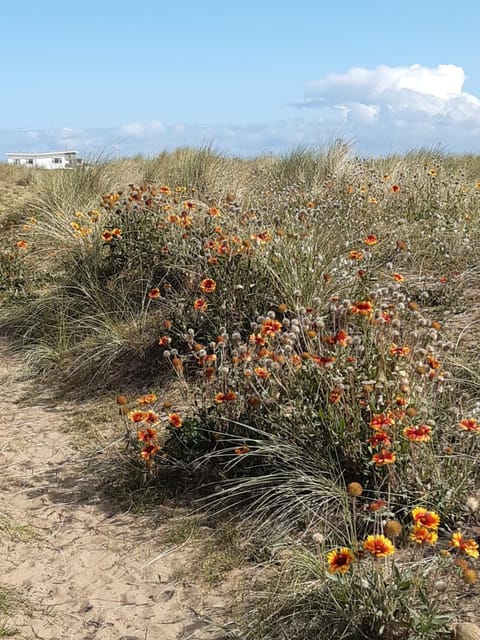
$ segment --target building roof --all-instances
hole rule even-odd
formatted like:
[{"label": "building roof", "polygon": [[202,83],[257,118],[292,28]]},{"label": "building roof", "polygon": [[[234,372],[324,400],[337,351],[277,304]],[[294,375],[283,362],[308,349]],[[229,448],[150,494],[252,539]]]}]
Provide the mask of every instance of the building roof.
[{"label": "building roof", "polygon": [[26,158],[24,157],[33,158],[50,157],[56,156],[75,155],[79,152],[71,150],[73,151],[42,152],[40,153],[14,152],[4,153],[8,157],[13,157]]}]

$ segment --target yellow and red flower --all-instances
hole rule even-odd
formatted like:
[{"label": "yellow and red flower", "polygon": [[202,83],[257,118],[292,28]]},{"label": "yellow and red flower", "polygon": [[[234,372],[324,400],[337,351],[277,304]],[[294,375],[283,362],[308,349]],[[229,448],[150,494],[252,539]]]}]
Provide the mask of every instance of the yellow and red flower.
[{"label": "yellow and red flower", "polygon": [[410,353],[410,347],[406,346],[399,346],[394,343],[390,344],[389,353],[392,356],[405,357],[409,355]]},{"label": "yellow and red flower", "polygon": [[148,410],[145,414],[145,421],[151,424],[157,424],[159,421],[159,417],[154,411],[150,410]]},{"label": "yellow and red flower", "polygon": [[268,370],[264,367],[255,367],[254,370],[256,376],[261,379],[267,379],[270,375]]},{"label": "yellow and red flower", "polygon": [[129,416],[130,420],[134,423],[139,423],[145,421],[146,417],[146,413],[142,411],[138,410],[136,410],[131,412],[130,411]]},{"label": "yellow and red flower", "polygon": [[277,333],[282,329],[282,324],[278,321],[274,319],[268,318],[261,324],[261,334],[264,336],[273,336]]},{"label": "yellow and red flower", "polygon": [[205,293],[213,293],[216,289],[216,281],[211,278],[206,278],[201,281],[200,285],[199,285],[201,290]]},{"label": "yellow and red flower", "polygon": [[479,559],[479,546],[477,542],[471,538],[465,539],[461,532],[454,532],[451,537],[449,544],[450,546],[459,550],[469,556],[475,559]]},{"label": "yellow and red flower", "polygon": [[168,421],[170,425],[177,429],[181,428],[183,423],[181,416],[177,413],[170,413],[168,416]]},{"label": "yellow and red flower", "polygon": [[371,301],[367,300],[362,300],[353,303],[350,307],[350,312],[354,314],[360,315],[366,317],[370,317],[373,312],[373,305]]},{"label": "yellow and red flower", "polygon": [[395,463],[396,459],[396,456],[395,452],[383,449],[380,453],[375,454],[371,457],[376,466],[384,466]]},{"label": "yellow and red flower", "polygon": [[384,447],[388,447],[392,444],[389,435],[384,431],[375,431],[375,434],[369,440],[369,442],[372,447],[376,447],[380,445]]},{"label": "yellow and red flower", "polygon": [[390,539],[383,535],[379,534],[377,535],[369,535],[363,544],[363,549],[372,555],[377,558],[383,558],[393,554],[395,552],[395,548],[393,544]]},{"label": "yellow and red flower", "polygon": [[369,423],[369,426],[376,431],[380,431],[392,426],[396,423],[390,412],[386,413],[374,414],[372,418]]},{"label": "yellow and red flower", "polygon": [[140,454],[141,456],[146,462],[149,466],[152,462],[152,459],[155,455],[160,449],[161,448],[157,445],[152,443],[148,443],[141,451]]},{"label": "yellow and red flower", "polygon": [[438,536],[436,529],[433,529],[425,526],[418,522],[415,523],[411,534],[409,539],[418,544],[427,544],[433,546],[437,542]]},{"label": "yellow and red flower", "polygon": [[373,246],[373,245],[377,244],[378,240],[377,236],[373,234],[369,234],[364,240],[364,243],[369,246]]},{"label": "yellow and red flower", "polygon": [[147,428],[144,430],[142,430],[138,432],[138,440],[146,443],[150,443],[156,439],[157,435],[157,430],[153,428]]},{"label": "yellow and red flower", "polygon": [[408,426],[403,429],[403,435],[409,440],[413,442],[426,442],[430,440],[432,430],[431,426],[424,424],[419,425],[414,425]]},{"label": "yellow and red flower", "polygon": [[204,299],[200,298],[199,298],[194,301],[193,305],[196,312],[197,311],[204,312],[208,307],[207,303]]},{"label": "yellow and red flower", "polygon": [[480,431],[480,426],[476,419],[471,418],[468,418],[461,420],[458,425],[460,429],[470,432],[476,432]]},{"label": "yellow and red flower", "polygon": [[416,506],[412,511],[412,516],[414,523],[422,525],[428,529],[432,529],[434,530],[438,529],[440,522],[440,517],[436,512],[427,510],[426,508],[420,506]]},{"label": "yellow and red flower", "polygon": [[349,259],[351,260],[355,260],[359,261],[363,259],[364,255],[361,251],[357,250],[351,250],[348,255]]},{"label": "yellow and red flower", "polygon": [[333,574],[336,573],[345,574],[349,570],[350,566],[354,560],[354,555],[352,551],[346,547],[343,547],[330,551],[327,555],[328,572]]},{"label": "yellow and red flower", "polygon": [[155,300],[160,298],[161,297],[161,293],[159,288],[157,287],[153,288],[148,292],[148,298],[152,300]]},{"label": "yellow and red flower", "polygon": [[152,393],[148,393],[141,396],[137,399],[137,404],[142,405],[153,404],[157,399],[157,398],[156,394]]}]

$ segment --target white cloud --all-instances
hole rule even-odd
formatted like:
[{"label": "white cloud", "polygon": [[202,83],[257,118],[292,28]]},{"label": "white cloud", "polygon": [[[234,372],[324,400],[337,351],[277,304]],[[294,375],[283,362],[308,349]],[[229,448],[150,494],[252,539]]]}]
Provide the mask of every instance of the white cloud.
[{"label": "white cloud", "polygon": [[374,69],[353,68],[342,74],[330,74],[321,79],[307,83],[305,90],[305,101],[294,105],[301,108],[317,109],[320,114],[335,113],[339,122],[343,122],[348,132],[364,150],[377,152],[440,144],[454,151],[478,151],[480,146],[480,99],[463,89],[466,77],[462,67],[451,64],[443,64],[430,68],[417,64],[407,67],[397,67],[379,66]]}]

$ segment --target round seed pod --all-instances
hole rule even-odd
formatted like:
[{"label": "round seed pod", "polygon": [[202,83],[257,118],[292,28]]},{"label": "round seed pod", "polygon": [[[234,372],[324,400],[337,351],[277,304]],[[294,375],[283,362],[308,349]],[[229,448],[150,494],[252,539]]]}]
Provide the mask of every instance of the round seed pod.
[{"label": "round seed pod", "polygon": [[347,491],[348,495],[355,497],[361,496],[363,492],[363,486],[358,482],[350,482],[347,486]]},{"label": "round seed pod", "polygon": [[387,537],[392,539],[401,535],[403,528],[399,521],[395,519],[391,519],[386,521],[384,525],[384,533]]},{"label": "round seed pod", "polygon": [[124,395],[118,395],[116,399],[116,403],[121,406],[124,405],[128,404],[128,400],[126,396]]}]

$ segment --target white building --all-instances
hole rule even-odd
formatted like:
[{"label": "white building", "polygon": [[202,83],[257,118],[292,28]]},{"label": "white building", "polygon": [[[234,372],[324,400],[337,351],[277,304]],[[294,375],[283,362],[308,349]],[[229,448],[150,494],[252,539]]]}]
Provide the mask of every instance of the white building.
[{"label": "white building", "polygon": [[29,167],[36,167],[50,169],[58,169],[71,168],[76,165],[81,164],[81,160],[76,159],[77,151],[60,151],[58,152],[32,153],[25,153],[21,152],[15,153],[6,153],[7,163],[11,165],[19,165]]}]

